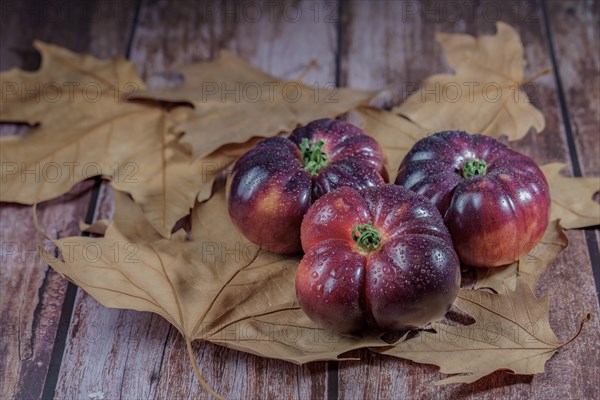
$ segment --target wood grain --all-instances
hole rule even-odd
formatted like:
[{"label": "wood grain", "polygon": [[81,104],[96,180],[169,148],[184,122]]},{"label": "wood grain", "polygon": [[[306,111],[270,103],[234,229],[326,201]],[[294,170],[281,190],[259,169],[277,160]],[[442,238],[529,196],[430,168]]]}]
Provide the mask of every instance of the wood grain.
[{"label": "wood grain", "polygon": [[553,1],[546,1],[546,7],[558,63],[558,68],[568,108],[568,112],[576,145],[576,149],[582,164],[582,172],[586,175],[600,176],[600,141],[598,135],[600,120],[600,3],[585,1]]},{"label": "wood grain", "polygon": [[[577,153],[577,159],[573,166],[573,172],[578,175],[600,176],[600,141],[598,135],[598,128],[600,124],[600,2],[576,1],[565,2],[552,0],[545,3],[548,27],[553,40],[556,63],[556,73],[562,84],[565,107],[563,111],[566,126],[572,139],[570,144],[571,152]],[[600,291],[600,229],[587,229],[585,234],[592,263],[597,291]]]},{"label": "wood grain", "polygon": [[[0,396],[4,398],[31,399],[40,397],[48,369],[67,284],[65,280],[47,266],[34,249],[37,242],[46,243],[33,227],[32,210],[30,206],[2,203],[0,207],[0,218],[2,222],[0,232],[1,257],[0,278],[0,324],[2,328],[2,343],[0,347]],[[86,2],[62,4],[55,2],[50,5],[32,1],[17,2],[3,2],[0,27],[0,69],[5,70],[15,66],[32,71],[38,67],[40,59],[32,44],[33,39],[37,39],[62,45],[76,51],[83,51],[102,57],[119,54],[124,54],[132,22],[132,2]],[[85,217],[93,182],[89,181],[76,186],[67,194],[38,206],[39,221],[51,238],[57,238],[79,234],[78,222]],[[22,134],[28,129],[21,126],[2,124],[1,135]],[[43,179],[42,174],[27,176],[31,179]],[[109,33],[101,37],[97,34],[104,31]]]},{"label": "wood grain", "polygon": [[[449,71],[438,46],[434,44],[433,33],[438,30],[474,34],[491,34],[495,32],[494,23],[498,18],[510,24],[518,30],[525,44],[527,64],[526,75],[531,75],[552,64],[539,6],[536,2],[493,2],[463,3],[459,13],[451,13],[446,2],[434,1],[418,2],[382,2],[372,3],[354,2],[344,12],[345,21],[343,46],[341,55],[342,84],[374,87],[393,84],[395,90],[393,100],[398,101],[407,95],[412,84],[430,74]],[[546,373],[532,377],[496,373],[471,385],[443,387],[432,387],[431,383],[442,378],[436,367],[419,365],[408,361],[372,355],[365,351],[355,352],[351,355],[362,357],[362,363],[340,363],[339,384],[341,398],[500,398],[511,397],[526,398],[534,395],[540,398],[593,398],[597,396],[600,356],[596,344],[600,336],[598,320],[596,318],[588,324],[580,337],[547,362]],[[584,310],[598,316],[598,305],[586,242],[582,231],[572,231],[568,233],[571,244],[538,284],[538,294],[550,295],[551,324],[561,339],[566,339],[572,334]],[[530,156],[540,163],[559,161],[570,163],[566,134],[560,112],[553,76],[545,76],[526,88],[534,103],[546,116],[547,127],[544,133],[538,135],[530,133],[522,140],[510,145],[514,148]],[[372,50],[382,43],[385,50]],[[382,22],[373,26],[373,19]],[[366,47],[371,50],[360,52]]]},{"label": "wood grain", "polygon": [[[141,6],[130,57],[143,77],[154,87],[176,83],[178,78],[172,70],[181,65],[216,57],[220,48],[229,48],[249,61],[277,76],[292,78],[299,77],[313,59],[318,59],[318,66],[305,75],[304,82],[324,85],[335,81],[336,23],[327,19],[331,3],[257,2],[247,3],[262,10],[259,18],[238,2],[223,3],[214,7],[191,1],[177,1],[177,7],[166,1],[144,1]],[[57,388],[57,398],[87,398],[90,393],[102,392],[106,398],[208,398],[192,371],[181,336],[165,321],[155,316],[138,312],[107,309],[81,291],[76,303]],[[202,374],[214,389],[227,398],[323,398],[326,392],[326,363],[316,363],[301,367],[289,363],[261,358],[207,343],[194,343],[194,352]],[[311,6],[320,5],[322,15],[317,18]],[[101,206],[111,201],[108,196],[102,200]],[[91,341],[90,336],[101,338]]]}]

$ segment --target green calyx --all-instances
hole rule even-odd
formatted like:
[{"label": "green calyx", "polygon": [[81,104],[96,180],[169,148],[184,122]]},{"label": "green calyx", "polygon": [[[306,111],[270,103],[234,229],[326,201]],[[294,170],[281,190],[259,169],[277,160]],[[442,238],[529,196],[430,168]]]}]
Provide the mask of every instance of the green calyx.
[{"label": "green calyx", "polygon": [[481,176],[485,175],[487,169],[487,165],[485,160],[474,159],[469,161],[464,162],[463,166],[462,175],[465,179],[475,176]]},{"label": "green calyx", "polygon": [[364,223],[358,225],[353,229],[352,234],[353,239],[357,244],[361,251],[369,253],[378,249],[380,245],[381,237],[380,233],[375,229],[371,223]]},{"label": "green calyx", "polygon": [[320,140],[317,142],[310,142],[307,138],[303,138],[300,144],[300,149],[305,171],[309,172],[313,176],[317,174],[317,173],[327,165],[327,154],[321,150],[326,141]]}]

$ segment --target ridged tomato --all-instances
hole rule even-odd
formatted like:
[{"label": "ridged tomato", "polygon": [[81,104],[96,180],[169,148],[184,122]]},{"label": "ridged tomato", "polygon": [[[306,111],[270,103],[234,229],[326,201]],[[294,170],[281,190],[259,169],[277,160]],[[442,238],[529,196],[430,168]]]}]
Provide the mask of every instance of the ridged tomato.
[{"label": "ridged tomato", "polygon": [[425,198],[399,186],[385,185],[360,191],[345,187],[324,195],[310,209],[304,218],[301,231],[302,245],[305,252],[297,271],[296,290],[299,303],[307,315],[322,326],[343,332],[356,332],[368,327],[390,330],[422,326],[443,316],[451,306],[458,292],[460,281],[459,260],[453,248],[450,236],[437,209]]},{"label": "ridged tomato", "polygon": [[428,197],[439,209],[452,236],[455,248],[461,261],[468,265],[482,267],[502,266],[513,262],[529,252],[541,240],[549,221],[550,198],[548,185],[544,175],[532,159],[508,148],[491,137],[480,135],[473,135],[459,131],[447,131],[435,134],[417,142],[400,165],[396,183]]}]

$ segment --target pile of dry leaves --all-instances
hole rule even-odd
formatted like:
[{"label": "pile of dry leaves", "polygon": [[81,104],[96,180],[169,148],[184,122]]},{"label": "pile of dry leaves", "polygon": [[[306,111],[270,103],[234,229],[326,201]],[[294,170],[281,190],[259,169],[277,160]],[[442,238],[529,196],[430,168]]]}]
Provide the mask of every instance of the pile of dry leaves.
[{"label": "pile of dry leaves", "polygon": [[[534,296],[535,282],[568,242],[561,228],[576,228],[600,224],[598,205],[591,198],[598,189],[596,179],[561,176],[562,163],[541,166],[552,188],[552,222],[536,251],[509,267],[480,271],[474,288],[462,288],[454,306],[476,320],[469,326],[447,319],[419,332],[409,332],[391,344],[376,333],[360,337],[339,335],[320,328],[303,314],[295,298],[294,277],[299,257],[272,254],[249,243],[234,229],[226,209],[224,190],[213,182],[261,137],[274,136],[317,118],[346,115],[378,140],[385,149],[390,180],[406,152],[418,139],[438,130],[457,128],[517,140],[532,128],[539,132],[544,129],[544,118],[520,88],[525,84],[523,48],[516,31],[501,22],[496,35],[476,38],[467,35],[443,34],[436,36],[454,73],[430,76],[407,101],[389,111],[366,106],[377,93],[344,89],[309,87],[295,81],[281,81],[223,50],[218,60],[182,67],[184,83],[168,90],[148,91],[129,61],[119,58],[100,60],[47,44],[35,43],[42,56],[42,68],[32,73],[14,69],[3,74],[2,121],[26,122],[34,127],[25,135],[1,138],[2,180],[1,201],[34,204],[62,195],[83,179],[99,175],[110,181],[115,193],[116,213],[108,225],[96,225],[104,237],[73,237],[54,241],[62,253],[61,261],[39,246],[44,257],[53,268],[106,306],[155,312],[166,318],[188,341],[206,340],[238,350],[297,363],[333,359],[350,350],[358,348],[440,366],[443,373],[454,375],[438,383],[472,382],[501,368],[520,374],[542,373],[546,361],[562,346],[549,325],[548,301]],[[441,101],[430,94],[462,83],[478,82],[470,96],[463,96],[457,101]],[[177,222],[189,215],[192,230],[173,229]],[[222,87],[246,91],[241,95],[223,96]],[[27,174],[37,170],[45,179],[27,179]]]}]

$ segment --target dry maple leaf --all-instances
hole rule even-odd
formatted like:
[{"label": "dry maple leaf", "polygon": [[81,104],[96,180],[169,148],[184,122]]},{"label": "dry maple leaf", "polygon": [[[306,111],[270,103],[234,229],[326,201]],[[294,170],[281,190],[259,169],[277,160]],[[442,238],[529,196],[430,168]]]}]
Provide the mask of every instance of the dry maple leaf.
[{"label": "dry maple leaf", "polygon": [[188,343],[196,339],[206,340],[265,357],[276,358],[298,363],[339,358],[340,354],[359,347],[389,345],[377,336],[355,337],[339,335],[320,328],[302,312],[296,300],[294,280],[299,257],[278,255],[261,249],[244,239],[231,222],[228,214],[224,190],[220,190],[208,201],[197,205],[192,212],[192,229],[189,235],[183,230],[177,231],[167,240],[153,229],[144,217],[141,208],[124,194],[115,190],[116,212],[103,238],[72,237],[54,241],[62,255],[63,261],[59,260],[41,246],[37,248],[49,264],[58,272],[87,292],[106,307],[155,312],[165,318],[180,331]]},{"label": "dry maple leaf", "polygon": [[439,385],[455,383],[471,383],[496,371],[507,370],[517,374],[533,374],[543,372],[545,363],[559,349],[572,341],[579,333],[584,322],[589,319],[589,314],[584,318],[578,332],[569,340],[563,343],[558,340],[550,326],[548,318],[548,298],[538,299],[524,282],[518,280],[515,292],[505,288],[502,294],[494,294],[478,290],[461,289],[454,305],[475,318],[474,324],[457,326],[435,323],[431,325],[433,332],[421,331],[416,336],[387,349],[374,349],[379,353],[407,359],[417,362],[438,365],[443,374],[458,374],[435,383]]},{"label": "dry maple leaf", "polygon": [[517,281],[525,282],[530,288],[535,288],[538,279],[553,262],[556,257],[568,244],[568,239],[562,230],[558,220],[554,220],[549,225],[544,235],[539,243],[526,255],[522,257],[519,261],[504,267],[496,268],[476,268],[478,279],[475,285],[475,289],[484,288],[489,288],[494,290],[499,293],[503,291],[505,286],[512,291],[516,290]]},{"label": "dry maple leaf", "polygon": [[152,226],[167,238],[175,222],[189,213],[200,187],[201,173],[200,165],[191,165],[191,151],[176,141],[172,128],[182,116],[176,110],[170,113],[157,106],[125,101],[125,96],[145,86],[136,74],[132,64],[121,58],[99,60],[90,56],[77,54],[56,46],[35,42],[35,47],[41,52],[42,64],[37,72],[27,72],[16,69],[0,74],[2,82],[2,121],[21,121],[36,126],[25,135],[0,138],[0,158],[2,162],[2,188],[0,200],[29,204],[45,201],[62,195],[80,181],[98,175],[111,179],[112,187],[129,192],[141,206]]},{"label": "dry maple leaf", "polygon": [[413,94],[402,104],[392,110],[407,117],[427,130],[435,131],[458,129],[473,133],[479,133],[497,137],[505,135],[511,140],[516,140],[524,136],[532,126],[538,133],[544,129],[545,123],[543,115],[530,102],[529,97],[519,89],[537,76],[527,79],[523,78],[525,65],[523,46],[517,32],[506,23],[497,22],[497,35],[476,37],[463,34],[437,34],[436,39],[442,46],[448,62],[455,72],[454,74],[440,74],[431,76],[423,81],[420,90]]},{"label": "dry maple leaf", "polygon": [[419,140],[427,136],[429,132],[403,117],[388,111],[369,107],[361,107],[356,110],[352,111],[348,114],[348,120],[353,123],[359,126],[369,135],[376,139],[383,148],[385,153],[385,164],[389,177],[389,182],[394,182],[399,165],[415,143]]},{"label": "dry maple leaf", "polygon": [[305,124],[313,120],[326,117],[334,117],[367,102],[375,96],[377,92],[355,90],[331,87],[308,86],[300,82],[280,80],[254,67],[229,51],[221,50],[220,58],[183,67],[180,71],[185,79],[183,85],[170,89],[140,92],[135,96],[139,97],[178,102],[191,102],[195,108],[189,119],[179,126],[186,133],[182,139],[192,144],[194,159],[202,158],[228,143],[243,143],[256,136],[266,137],[293,130],[299,124]]},{"label": "dry maple leaf", "polygon": [[549,182],[551,198],[551,219],[559,219],[561,226],[567,229],[581,228],[600,224],[600,204],[593,200],[593,195],[600,190],[600,177],[566,177],[559,172],[567,167],[565,163],[551,163],[540,167]]}]

